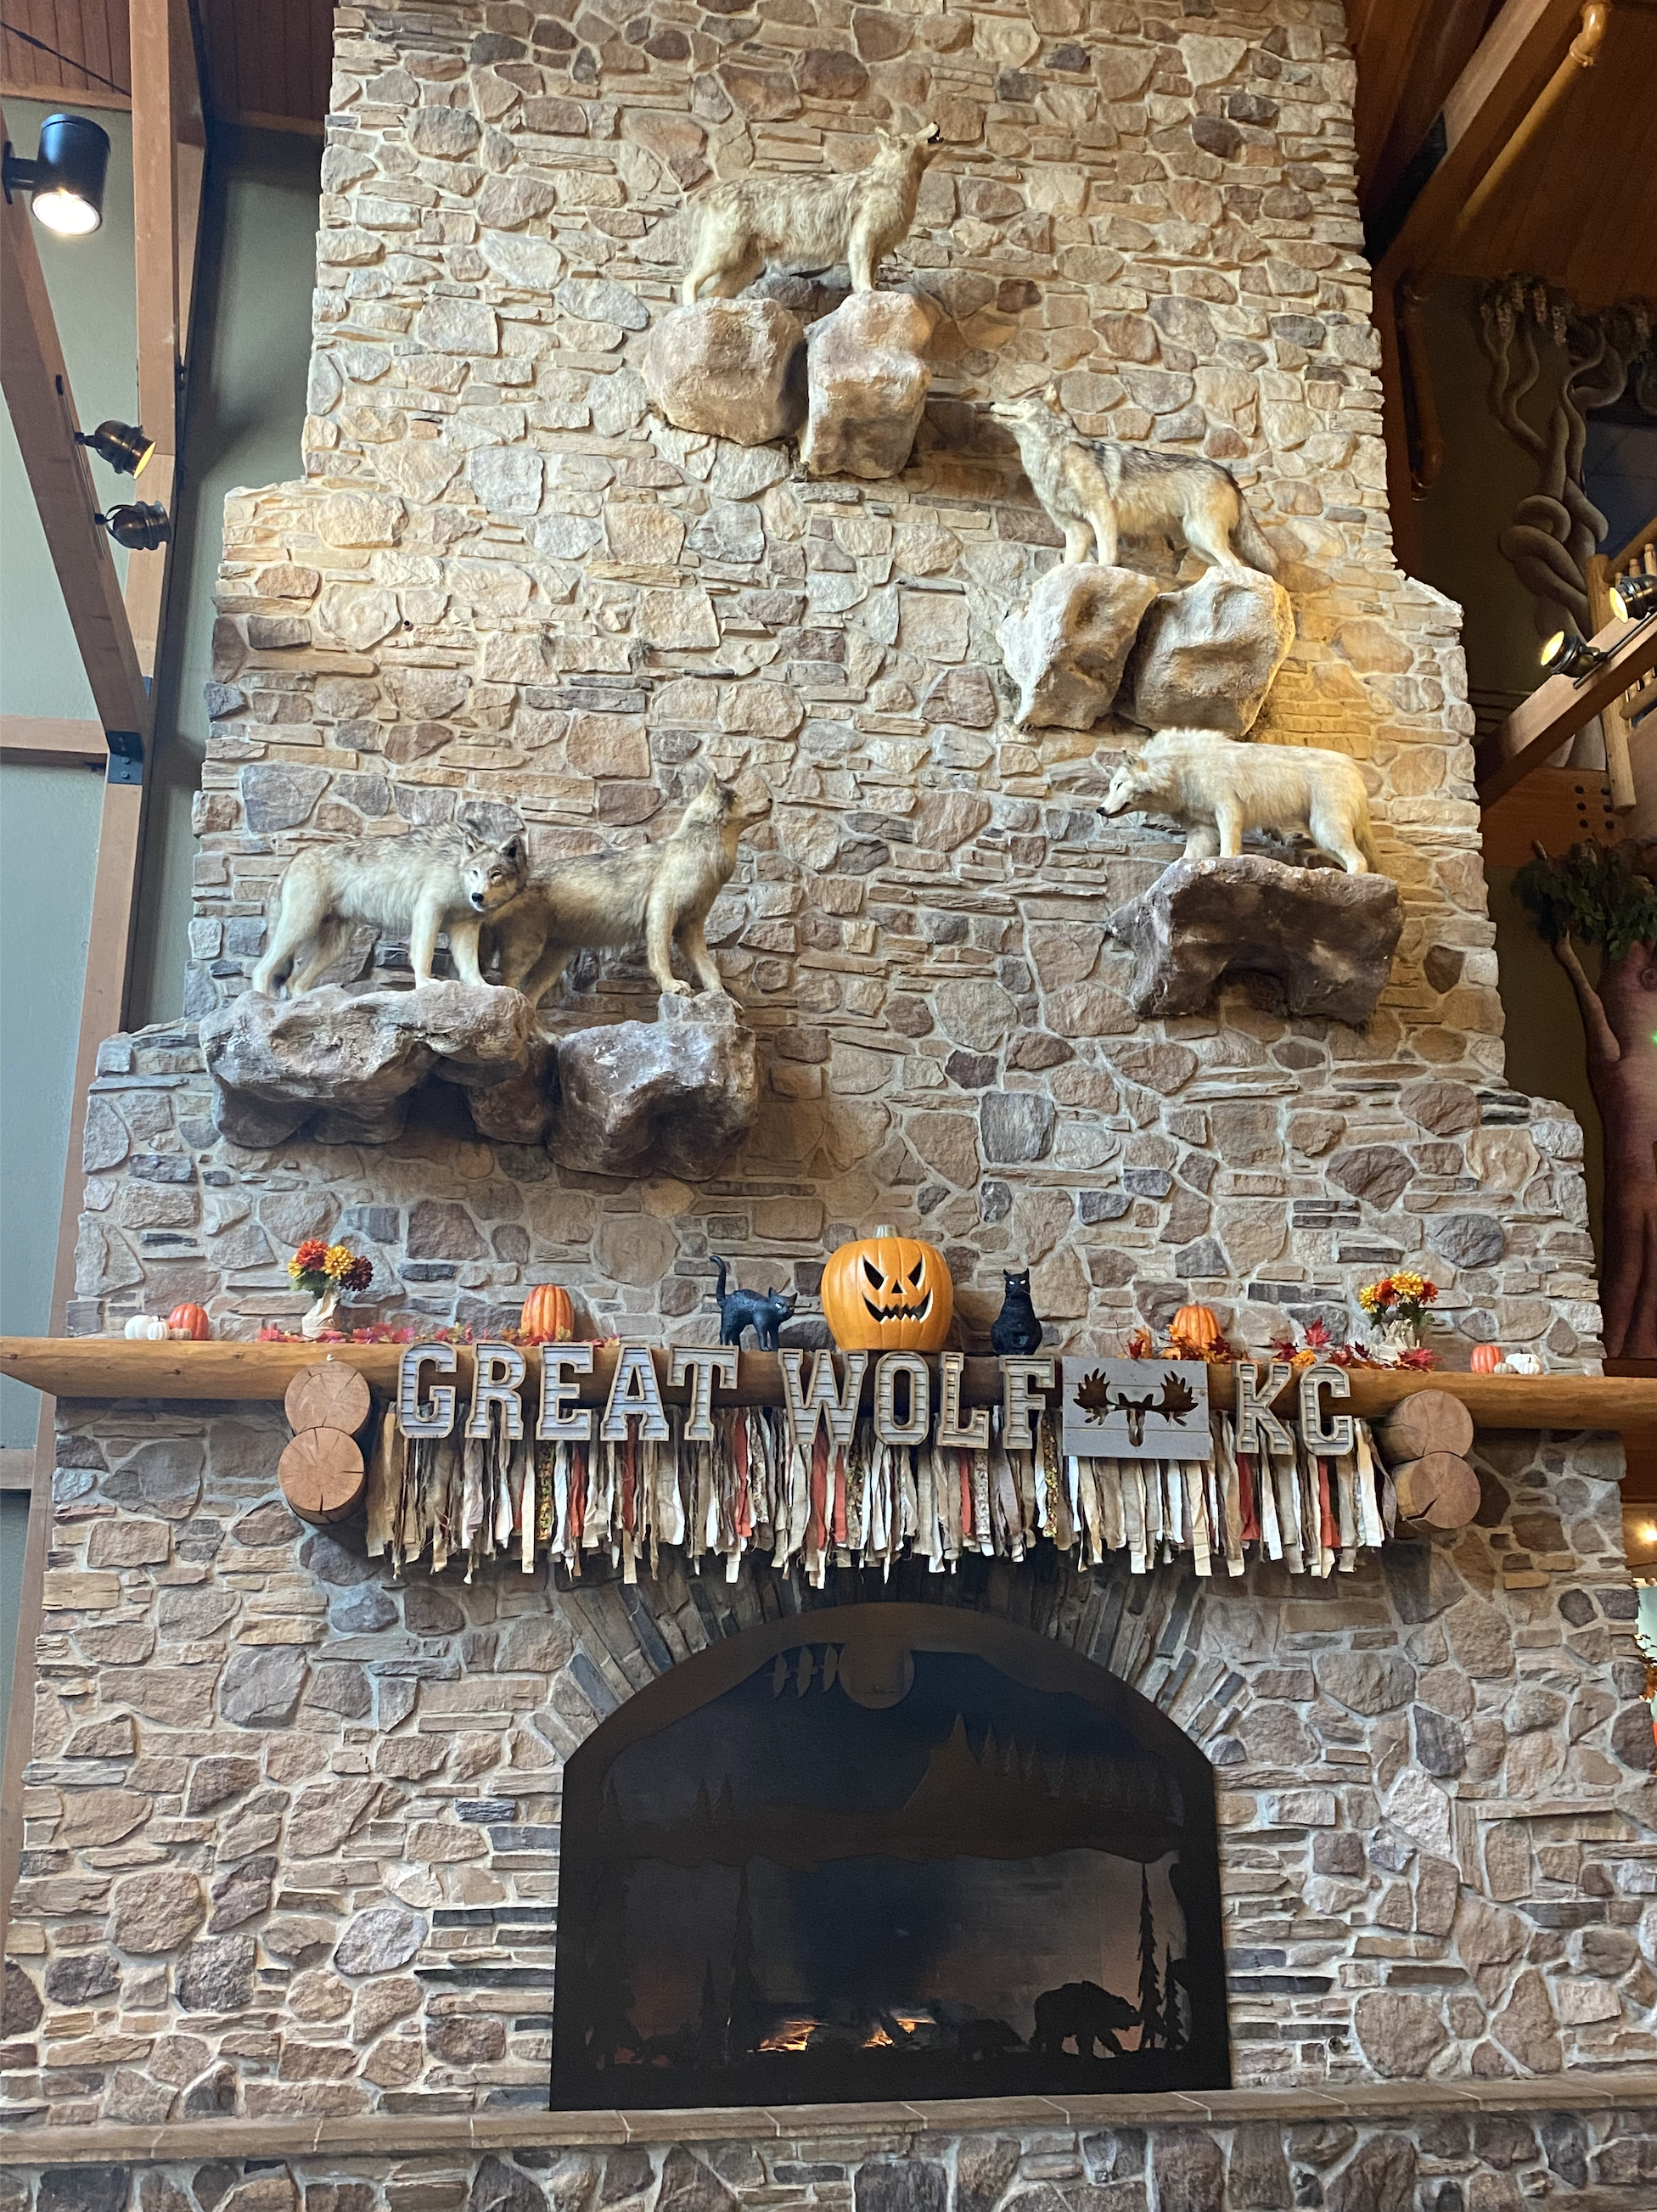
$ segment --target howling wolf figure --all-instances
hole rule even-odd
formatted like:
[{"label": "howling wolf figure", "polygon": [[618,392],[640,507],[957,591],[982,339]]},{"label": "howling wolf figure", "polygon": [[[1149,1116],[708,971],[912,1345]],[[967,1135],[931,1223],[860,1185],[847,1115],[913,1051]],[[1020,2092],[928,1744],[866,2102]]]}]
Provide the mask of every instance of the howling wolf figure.
[{"label": "howling wolf figure", "polygon": [[691,241],[681,297],[687,305],[701,296],[735,297],[766,268],[812,273],[847,264],[853,291],[871,291],[877,264],[904,239],[913,220],[922,173],[937,152],[938,125],[932,125],[911,137],[884,137],[882,149],[867,167],[853,173],[826,178],[756,174],[713,185],[699,197],[691,211]]},{"label": "howling wolf figure", "polygon": [[[571,955],[578,949],[619,946],[642,939],[650,970],[660,993],[685,995],[722,989],[719,973],[706,940],[704,927],[708,912],[736,868],[739,836],[770,814],[769,791],[741,792],[710,775],[668,838],[622,852],[580,856],[555,863],[546,876],[533,878],[492,931],[500,954],[501,980],[537,1003],[560,979]],[[677,944],[697,977],[695,987],[673,976],[671,957]]]},{"label": "howling wolf figure", "polygon": [[993,403],[990,412],[1012,430],[1027,475],[1044,508],[1065,535],[1064,565],[1079,565],[1091,557],[1102,566],[1115,565],[1120,535],[1182,537],[1187,548],[1208,563],[1232,574],[1275,573],[1276,559],[1229,471],[1209,459],[1120,442],[1085,439],[1073,426],[1052,385],[1018,401]]}]

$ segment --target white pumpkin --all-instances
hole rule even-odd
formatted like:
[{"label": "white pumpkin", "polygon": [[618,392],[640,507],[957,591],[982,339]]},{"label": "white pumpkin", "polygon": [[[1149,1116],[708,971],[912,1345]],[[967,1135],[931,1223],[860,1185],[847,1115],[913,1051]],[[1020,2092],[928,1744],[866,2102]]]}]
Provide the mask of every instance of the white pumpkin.
[{"label": "white pumpkin", "polygon": [[168,1324],[163,1318],[137,1314],[129,1319],[124,1327],[124,1335],[127,1340],[160,1341],[167,1340],[169,1334]]}]

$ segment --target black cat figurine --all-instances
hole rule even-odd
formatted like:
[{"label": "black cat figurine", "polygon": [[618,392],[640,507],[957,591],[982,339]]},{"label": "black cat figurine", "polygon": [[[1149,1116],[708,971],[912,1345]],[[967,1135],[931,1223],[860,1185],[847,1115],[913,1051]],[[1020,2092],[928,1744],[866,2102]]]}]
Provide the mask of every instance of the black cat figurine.
[{"label": "black cat figurine", "polygon": [[774,1291],[762,1293],[727,1288],[727,1261],[714,1255],[717,1274],[716,1300],[721,1310],[720,1344],[738,1346],[744,1329],[753,1328],[759,1351],[775,1352],[779,1349],[779,1328],[793,1315],[798,1293]]},{"label": "black cat figurine", "polygon": [[1003,1307],[992,1326],[990,1334],[991,1348],[998,1354],[1033,1354],[1040,1349],[1043,1327],[1035,1312],[1030,1297],[1029,1268],[1018,1273],[1004,1272],[1005,1298]]}]

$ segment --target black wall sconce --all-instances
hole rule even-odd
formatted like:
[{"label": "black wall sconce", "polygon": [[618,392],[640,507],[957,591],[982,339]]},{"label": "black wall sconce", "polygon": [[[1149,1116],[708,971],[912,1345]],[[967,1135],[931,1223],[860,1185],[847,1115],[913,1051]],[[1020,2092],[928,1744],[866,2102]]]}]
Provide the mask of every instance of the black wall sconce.
[{"label": "black wall sconce", "polygon": [[7,141],[0,163],[0,179],[9,204],[15,190],[31,193],[35,219],[58,235],[72,237],[88,234],[100,226],[111,141],[106,132],[87,117],[62,112],[47,117],[40,125],[37,155],[32,160],[16,155]]}]

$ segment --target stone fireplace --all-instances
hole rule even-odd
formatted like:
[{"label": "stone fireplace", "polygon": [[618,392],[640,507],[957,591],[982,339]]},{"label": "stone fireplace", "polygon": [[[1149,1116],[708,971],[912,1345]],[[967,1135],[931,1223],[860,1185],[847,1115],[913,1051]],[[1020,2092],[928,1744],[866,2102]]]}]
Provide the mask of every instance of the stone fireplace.
[{"label": "stone fireplace", "polygon": [[561,2106],[861,2101],[883,2097],[1228,2086],[1229,2060],[1211,1770],[1193,1744],[1116,1679],[1032,1632],[954,1607],[857,1605],[747,1632],[661,1678],[603,1724],[566,1767],[559,1887],[565,1936],[555,2033],[554,2101]]},{"label": "stone fireplace", "polygon": [[[109,1042],[89,1106],[76,1330],[198,1298],[228,1337],[299,1319],[285,1258],[313,1234],[343,1237],[376,1269],[351,1316],[501,1330],[537,1282],[568,1286],[585,1334],[710,1342],[716,1255],[745,1286],[791,1288],[809,1335],[827,1250],[881,1219],[936,1239],[949,1262],[963,1346],[981,1349],[1006,1270],[1027,1266],[1051,1349],[1104,1347],[1200,1298],[1249,1346],[1313,1320],[1344,1332],[1358,1283],[1415,1264],[1442,1284],[1441,1348],[1486,1340],[1591,1368],[1599,1322],[1575,1121],[1506,1088],[1455,608],[1393,566],[1351,162],[1351,70],[1336,0],[1050,0],[950,13],[776,0],[750,16],[661,0],[640,15],[419,1],[338,12],[303,478],[228,501],[188,997],[178,1024]],[[307,1531],[280,1501],[274,1405],[65,1402],[3,2046],[19,2212],[716,2212],[784,2204],[870,2212],[1089,2212],[1628,2203],[1654,2169],[1657,1802],[1611,1437],[1481,1433],[1478,1519],[1448,1540],[1392,1540],[1322,1581],[1257,1560],[1236,1577],[966,1556],[950,1574],[709,1567],[391,1570],[350,1526]],[[304,846],[467,817],[556,858],[663,836],[711,768],[773,795],[707,930],[759,1070],[752,1127],[730,1160],[599,1173],[434,1075],[391,1116],[228,1131],[199,1028],[246,991],[273,884]],[[1059,548],[985,402],[1051,374],[1079,429],[1224,461],[1261,519],[1296,622],[1255,738],[1336,749],[1362,763],[1404,930],[1381,1005],[1363,1026],[1288,1014],[1268,985],[1231,981],[1206,1013],[1140,1018],[1108,915],[1160,875],[1176,844],[1098,814],[1119,731],[1019,732],[998,634]],[[677,295],[683,195],[714,175],[857,169],[881,124],[939,124],[914,231],[883,278],[927,303],[932,386],[910,464],[891,480],[807,479],[783,442],[750,447],[674,430],[646,405],[641,348]],[[626,954],[581,958],[547,1024],[557,1040],[654,1017],[656,987]],[[367,936],[337,966],[346,988],[407,982],[407,951]],[[826,279],[772,285],[808,323],[840,297]],[[966,1956],[960,1931],[1023,1924],[1047,1935]]]}]

